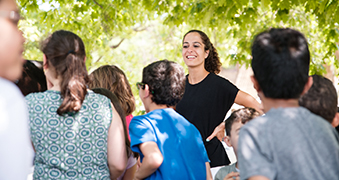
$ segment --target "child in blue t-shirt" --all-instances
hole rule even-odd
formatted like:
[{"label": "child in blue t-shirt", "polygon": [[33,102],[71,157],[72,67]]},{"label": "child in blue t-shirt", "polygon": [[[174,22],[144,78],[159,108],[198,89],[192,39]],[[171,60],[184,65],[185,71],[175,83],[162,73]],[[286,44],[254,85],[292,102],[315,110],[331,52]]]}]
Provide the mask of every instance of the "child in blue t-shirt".
[{"label": "child in blue t-shirt", "polygon": [[144,179],[193,179],[212,179],[208,157],[200,134],[196,127],[190,123],[173,109],[183,96],[185,85],[185,77],[183,68],[176,63],[166,60],[163,60],[152,63],[143,69],[143,73],[142,82],[137,83],[140,98],[144,105],[147,114],[134,117],[130,124],[129,129],[131,140],[131,146],[132,150],[140,154],[141,164],[134,177],[135,180]]}]

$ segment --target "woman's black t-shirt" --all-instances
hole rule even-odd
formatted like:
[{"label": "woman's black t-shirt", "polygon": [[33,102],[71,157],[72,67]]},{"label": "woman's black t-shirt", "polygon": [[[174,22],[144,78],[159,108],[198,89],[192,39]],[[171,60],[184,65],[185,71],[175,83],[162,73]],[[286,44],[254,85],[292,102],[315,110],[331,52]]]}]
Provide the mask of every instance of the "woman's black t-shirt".
[{"label": "woman's black t-shirt", "polygon": [[215,137],[210,141],[206,143],[206,138],[211,135],[214,130],[224,119],[227,113],[233,104],[236,96],[239,90],[236,86],[224,78],[210,72],[209,75],[199,83],[193,85],[189,83],[187,77],[186,80],[185,92],[182,99],[176,107],[177,112],[183,116],[189,121],[197,127],[200,132],[204,142],[210,161],[211,168],[212,167],[227,165],[230,163],[229,159],[227,155],[221,142]]}]

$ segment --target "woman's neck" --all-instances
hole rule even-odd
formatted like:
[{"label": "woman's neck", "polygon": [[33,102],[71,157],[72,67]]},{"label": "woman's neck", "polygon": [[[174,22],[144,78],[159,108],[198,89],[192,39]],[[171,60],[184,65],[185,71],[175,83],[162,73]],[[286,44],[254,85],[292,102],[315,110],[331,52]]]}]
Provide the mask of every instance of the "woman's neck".
[{"label": "woman's neck", "polygon": [[206,78],[206,76],[210,73],[204,69],[203,70],[197,69],[189,69],[189,71],[188,80],[190,84],[196,84],[200,82],[204,79]]},{"label": "woman's neck", "polygon": [[61,82],[61,78],[54,78],[48,77],[46,76],[47,85],[47,89],[50,90],[61,91],[61,87],[60,86]]}]

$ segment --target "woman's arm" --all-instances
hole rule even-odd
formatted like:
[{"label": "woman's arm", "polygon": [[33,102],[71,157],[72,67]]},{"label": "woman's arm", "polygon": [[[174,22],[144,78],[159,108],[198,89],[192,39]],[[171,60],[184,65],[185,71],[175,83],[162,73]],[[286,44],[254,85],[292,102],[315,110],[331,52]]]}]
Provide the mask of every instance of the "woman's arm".
[{"label": "woman's arm", "polygon": [[115,109],[113,105],[111,105],[112,109],[113,115],[112,121],[109,129],[107,143],[107,154],[109,170],[110,170],[111,179],[115,179],[119,177],[122,174],[126,167],[127,162],[127,158],[124,131],[123,125],[119,115]]},{"label": "woman's arm", "polygon": [[140,180],[145,178],[149,176],[153,173],[159,168],[163,161],[163,157],[156,143],[152,141],[148,141],[150,142],[145,142],[139,145],[139,147],[141,151],[144,156],[143,161],[141,164],[140,168],[137,170],[135,175],[134,180]]},{"label": "woman's arm", "polygon": [[[255,109],[261,114],[263,114],[263,106],[253,97],[247,93],[243,92],[244,91],[239,90],[236,96],[234,103],[241,105],[245,107],[251,107]],[[225,123],[223,122],[221,122],[214,130],[212,134],[207,138],[207,142],[216,136],[221,142],[225,134]]]},{"label": "woman's arm", "polygon": [[239,92],[238,92],[234,102],[235,103],[239,105],[241,105],[245,107],[250,107],[255,109],[261,113],[259,114],[263,114],[263,108],[261,104],[253,97],[247,93],[243,92],[244,91],[239,90]]}]

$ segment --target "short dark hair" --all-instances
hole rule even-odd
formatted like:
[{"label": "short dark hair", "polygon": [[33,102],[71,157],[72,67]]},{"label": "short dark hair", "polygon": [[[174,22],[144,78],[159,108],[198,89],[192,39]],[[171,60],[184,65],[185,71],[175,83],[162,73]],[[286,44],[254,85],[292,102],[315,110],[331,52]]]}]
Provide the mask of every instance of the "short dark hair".
[{"label": "short dark hair", "polygon": [[265,96],[270,98],[283,99],[298,99],[303,91],[304,87],[308,80],[309,65],[310,61],[310,56],[307,41],[303,35],[303,34],[298,31],[289,28],[283,29],[285,28],[277,29],[273,28],[268,31],[262,32],[255,37],[252,47],[252,68],[256,79]]},{"label": "short dark hair", "polygon": [[203,31],[197,30],[190,30],[184,35],[183,40],[183,42],[187,34],[191,33],[195,33],[194,32],[199,34],[202,41],[205,47],[205,51],[209,50],[209,52],[208,56],[205,60],[204,67],[206,71],[217,74],[220,72],[222,63],[221,63],[216,49],[211,42],[208,36]]},{"label": "short dark hair", "polygon": [[47,86],[46,79],[45,75],[43,71],[43,66],[42,62],[31,60],[26,60],[26,61],[23,66],[23,70],[21,78],[16,82],[16,84],[19,88],[24,96],[28,95],[29,93],[38,92],[42,92],[46,90],[47,90]]},{"label": "short dark hair", "polygon": [[168,107],[177,105],[176,104],[180,101],[183,96],[185,88],[186,77],[182,66],[174,62],[166,60],[162,60],[151,63],[143,69],[143,73],[142,82],[148,85],[149,89],[152,94],[152,101],[158,105],[167,105]]},{"label": "short dark hair", "polygon": [[231,136],[230,134],[232,127],[233,123],[238,122],[242,122],[240,123],[244,124],[253,119],[261,115],[260,114],[257,110],[256,110],[253,108],[252,108],[247,107],[243,108],[233,111],[229,117],[225,120],[225,126],[226,134],[227,136]]},{"label": "short dark hair", "polygon": [[311,87],[306,94],[303,95],[299,100],[299,104],[304,107],[311,111],[313,113],[322,117],[329,122],[332,123],[333,120],[338,109],[337,106],[337,98],[338,98],[336,90],[332,82],[328,79],[320,75],[313,75],[313,83]]}]

